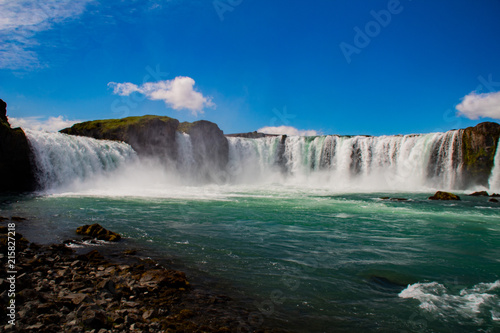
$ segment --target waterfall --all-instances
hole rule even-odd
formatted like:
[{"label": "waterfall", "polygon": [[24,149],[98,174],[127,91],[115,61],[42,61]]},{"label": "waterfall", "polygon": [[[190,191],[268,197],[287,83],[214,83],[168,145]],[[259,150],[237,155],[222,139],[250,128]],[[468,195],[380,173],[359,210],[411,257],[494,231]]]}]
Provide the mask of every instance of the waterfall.
[{"label": "waterfall", "polygon": [[235,176],[253,180],[265,178],[266,174],[283,170],[288,181],[295,182],[317,183],[340,189],[365,188],[373,190],[420,190],[428,188],[455,189],[460,188],[462,167],[462,130],[422,135],[381,136],[380,137],[352,136],[287,137],[284,143],[283,157],[278,154],[281,137],[269,137],[256,139],[228,138],[230,146],[230,172]]},{"label": "waterfall", "polygon": [[497,144],[497,146],[494,160],[494,164],[491,175],[489,181],[489,186],[490,190],[498,192],[500,192],[500,138]]},{"label": "waterfall", "polygon": [[192,144],[191,139],[189,135],[185,133],[176,131],[177,156],[177,167],[180,172],[187,175],[192,174],[196,163],[194,157]]},{"label": "waterfall", "polygon": [[58,133],[53,133],[31,130],[24,130],[28,139],[34,155],[37,171],[37,178],[40,185],[43,189],[48,189],[71,184],[76,182],[90,179],[96,176],[105,174],[114,170],[128,162],[136,159],[136,153],[128,144],[120,142],[104,140],[100,140],[84,137],[74,136]]},{"label": "waterfall", "polygon": [[250,139],[235,137],[228,137],[229,147],[229,153],[228,172],[233,182],[242,182],[246,183],[265,178],[279,177],[278,166],[278,147],[281,140],[277,137],[268,137],[256,139]]},{"label": "waterfall", "polygon": [[[211,176],[212,181],[235,184],[272,183],[284,183],[326,186],[334,190],[405,191],[440,189],[462,189],[462,130],[418,135],[378,136],[340,136],[336,135],[309,137],[293,136],[289,137],[275,136],[254,139],[228,136],[229,150],[227,170],[213,170],[221,167],[204,162],[207,153],[197,160],[191,138],[187,133],[176,132],[176,156],[174,164],[153,160],[139,160],[134,150],[126,143],[53,133],[25,130],[36,159],[38,182],[46,190],[102,177],[101,181],[111,175],[118,179],[115,170],[126,170],[127,175],[119,179],[124,183],[135,181],[139,187],[168,187],[173,180],[179,183],[193,185],[207,183],[206,174]],[[494,170],[490,179],[491,188],[500,189],[500,154],[497,150]]]}]

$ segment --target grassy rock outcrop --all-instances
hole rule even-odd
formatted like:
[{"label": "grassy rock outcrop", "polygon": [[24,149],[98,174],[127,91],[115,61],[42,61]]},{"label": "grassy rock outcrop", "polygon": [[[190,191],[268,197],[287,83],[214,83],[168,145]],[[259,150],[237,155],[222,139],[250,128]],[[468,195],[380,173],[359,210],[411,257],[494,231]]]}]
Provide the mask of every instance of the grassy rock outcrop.
[{"label": "grassy rock outcrop", "polygon": [[460,197],[454,194],[448,192],[438,191],[434,194],[435,195],[428,198],[430,200],[461,200]]},{"label": "grassy rock outcrop", "polygon": [[129,117],[121,119],[114,119],[90,121],[76,124],[69,128],[59,131],[66,134],[84,136],[100,139],[116,140],[125,142],[131,145],[137,153],[142,155],[163,157],[168,156],[174,158],[178,155],[175,143],[175,134],[180,121],[164,116],[155,116],[147,115],[139,117]]},{"label": "grassy rock outcrop", "polygon": [[215,123],[203,120],[191,123],[187,122],[179,123],[179,121],[170,117],[146,115],[146,116],[117,119],[90,121],[73,125],[72,127],[61,130],[62,133],[103,139],[123,141],[131,145],[138,154],[148,156],[154,156],[175,163],[178,157],[176,132],[183,132],[190,135],[195,163],[195,169],[202,178],[218,181],[223,177],[223,172],[228,162],[229,146],[226,138],[223,133]]},{"label": "grassy rock outcrop", "polygon": [[32,161],[32,155],[27,138],[23,130],[19,128],[12,129],[9,123],[6,115],[7,109],[7,105],[4,101],[0,99],[0,193],[11,192],[25,192],[34,190],[36,187],[36,183]]},{"label": "grassy rock outcrop", "polygon": [[463,160],[464,164],[463,166],[464,186],[466,188],[471,185],[479,185],[488,186],[488,180],[493,167],[495,154],[498,148],[498,141],[500,137],[500,124],[491,122],[483,122],[473,127],[469,127],[464,130],[462,141]]}]

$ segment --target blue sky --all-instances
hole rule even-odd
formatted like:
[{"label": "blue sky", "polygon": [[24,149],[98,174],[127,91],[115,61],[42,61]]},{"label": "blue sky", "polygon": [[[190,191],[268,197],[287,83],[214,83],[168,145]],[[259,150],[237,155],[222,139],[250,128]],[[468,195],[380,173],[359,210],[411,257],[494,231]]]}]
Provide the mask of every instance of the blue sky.
[{"label": "blue sky", "polygon": [[148,114],[168,115],[182,121],[209,120],[215,122],[226,133],[248,132],[267,127],[285,126],[327,134],[400,134],[433,132],[465,127],[500,118],[500,1],[428,0],[353,1],[344,0],[288,1],[241,0],[189,1],[177,0],[55,1],[3,0],[0,5],[0,97],[8,103],[8,115],[18,123],[28,126],[48,121],[60,127],[72,121],[115,118]]}]

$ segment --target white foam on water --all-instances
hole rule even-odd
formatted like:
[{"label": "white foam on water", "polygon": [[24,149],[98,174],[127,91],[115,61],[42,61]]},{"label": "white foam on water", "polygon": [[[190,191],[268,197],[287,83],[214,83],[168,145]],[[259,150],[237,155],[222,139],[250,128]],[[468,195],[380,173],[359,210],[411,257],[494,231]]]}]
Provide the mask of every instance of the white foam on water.
[{"label": "white foam on water", "polygon": [[399,298],[415,299],[420,302],[419,308],[439,316],[445,317],[457,315],[463,318],[481,321],[479,315],[490,315],[492,320],[497,321],[500,308],[499,298],[500,286],[500,279],[492,283],[480,283],[470,288],[463,289],[457,294],[453,294],[443,285],[437,282],[421,283],[417,283],[410,285],[399,294]]}]

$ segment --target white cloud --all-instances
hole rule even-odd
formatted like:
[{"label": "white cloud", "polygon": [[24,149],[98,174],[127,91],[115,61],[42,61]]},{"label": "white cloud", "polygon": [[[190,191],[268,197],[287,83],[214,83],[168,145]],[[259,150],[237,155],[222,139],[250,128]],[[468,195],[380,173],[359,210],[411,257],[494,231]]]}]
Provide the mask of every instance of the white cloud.
[{"label": "white cloud", "polygon": [[134,92],[138,92],[140,88],[136,85],[131,83],[117,83],[111,82],[107,84],[109,85],[108,86],[113,88],[113,93],[122,96],[127,96]]},{"label": "white cloud", "polygon": [[489,118],[500,119],[500,91],[496,92],[476,94],[476,92],[472,92],[463,98],[461,103],[456,106],[456,108],[459,112],[458,111],[458,115],[462,115],[470,119],[477,119],[481,117],[485,117]]},{"label": "white cloud", "polygon": [[50,117],[47,119],[43,120],[42,117],[26,117],[22,118],[8,117],[8,120],[12,127],[19,127],[27,129],[39,130],[42,131],[55,132],[65,128],[70,127],[76,123],[82,122],[79,120],[71,120],[65,119],[62,115],[57,117]]},{"label": "white cloud", "polygon": [[39,45],[36,39],[36,33],[51,29],[54,25],[71,18],[77,17],[84,12],[87,5],[91,0],[0,0],[0,68],[13,69],[22,69],[40,67],[37,53],[32,49]]},{"label": "white cloud", "polygon": [[179,76],[174,79],[154,82],[146,82],[140,86],[130,83],[118,83],[112,82],[108,83],[109,87],[113,88],[113,93],[122,96],[127,96],[134,92],[137,92],[144,95],[151,100],[163,100],[167,106],[177,110],[185,109],[190,110],[195,117],[199,113],[203,113],[203,107],[216,107],[212,101],[211,97],[205,97],[201,93],[194,90],[195,81],[189,77]]},{"label": "white cloud", "polygon": [[314,130],[300,130],[296,128],[290,126],[286,126],[282,125],[284,126],[272,127],[264,127],[257,130],[257,132],[268,134],[275,134],[293,136],[315,136],[320,135],[320,133]]}]

